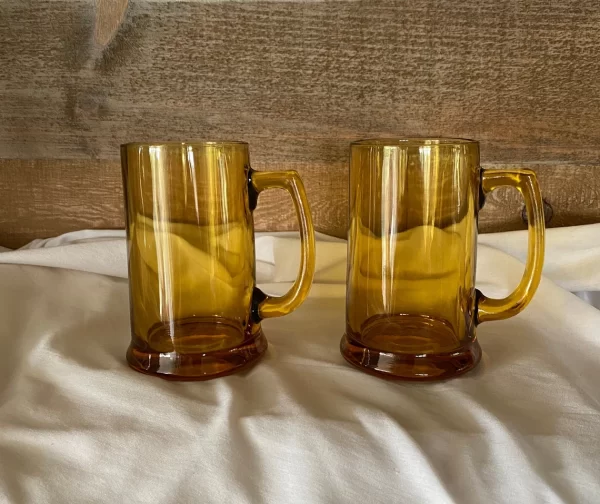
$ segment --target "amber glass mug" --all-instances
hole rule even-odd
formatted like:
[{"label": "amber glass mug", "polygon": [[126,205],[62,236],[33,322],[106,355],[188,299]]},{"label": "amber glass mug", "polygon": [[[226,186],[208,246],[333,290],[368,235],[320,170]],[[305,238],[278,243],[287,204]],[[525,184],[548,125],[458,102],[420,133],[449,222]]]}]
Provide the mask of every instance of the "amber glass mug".
[{"label": "amber glass mug", "polygon": [[[480,169],[478,141],[458,139],[406,139],[402,140],[366,140],[352,144],[350,163],[350,219],[348,258],[346,332],[341,343],[342,354],[351,363],[366,371],[390,378],[425,380],[450,378],[472,369],[480,361],[481,351],[474,331],[479,323],[507,318],[516,315],[529,303],[540,281],[544,251],[544,223],[542,199],[534,171],[518,169]],[[483,204],[485,195],[499,186],[513,186],[522,193],[526,205],[529,229],[529,251],[524,276],[515,291],[504,299],[489,299],[475,288],[475,277],[478,211]]]},{"label": "amber glass mug", "polygon": [[[285,315],[298,307],[307,295],[313,278],[315,259],[313,226],[303,185],[295,171],[260,172],[250,169],[248,144],[241,142],[201,142],[203,143],[129,144],[121,146],[121,152],[127,221],[132,339],[127,354],[128,363],[135,370],[174,379],[207,379],[235,372],[255,362],[267,350],[267,342],[261,328],[261,319]],[[299,274],[290,291],[281,297],[269,297],[256,287],[253,215],[259,193],[268,188],[285,188],[291,195],[299,218],[302,253]]]}]

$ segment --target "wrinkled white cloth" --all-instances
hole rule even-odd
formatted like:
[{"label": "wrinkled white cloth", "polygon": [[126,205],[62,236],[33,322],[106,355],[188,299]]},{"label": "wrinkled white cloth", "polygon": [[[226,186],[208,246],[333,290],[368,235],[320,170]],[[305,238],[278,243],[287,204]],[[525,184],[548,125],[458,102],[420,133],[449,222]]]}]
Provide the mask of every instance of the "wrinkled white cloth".
[{"label": "wrinkled white cloth", "polygon": [[[207,382],[173,383],[135,373],[128,368],[123,357],[130,337],[124,237],[122,232],[78,233],[35,243],[25,249],[0,253],[0,362],[0,503],[278,503],[417,503],[545,502],[597,503],[600,492],[600,312],[568,291],[581,292],[592,301],[600,290],[600,226],[586,226],[564,230],[549,230],[545,277],[532,304],[514,319],[481,325],[477,332],[485,354],[479,367],[463,377],[442,383],[416,384],[389,382],[361,373],[345,363],[337,348],[344,329],[345,241],[319,237],[317,280],[305,305],[289,316],[262,322],[271,347],[262,362],[245,373]],[[516,285],[522,273],[526,233],[481,235],[478,253],[478,287],[489,296],[503,296]],[[257,236],[257,271],[264,290],[281,294],[296,275],[298,240],[294,233]]]}]

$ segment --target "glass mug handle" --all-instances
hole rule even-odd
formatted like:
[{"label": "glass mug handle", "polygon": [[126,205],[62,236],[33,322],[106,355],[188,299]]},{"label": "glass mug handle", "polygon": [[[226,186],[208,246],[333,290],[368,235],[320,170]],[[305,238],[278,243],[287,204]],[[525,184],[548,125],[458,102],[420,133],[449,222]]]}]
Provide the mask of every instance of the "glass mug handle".
[{"label": "glass mug handle", "polygon": [[273,188],[285,189],[292,197],[300,227],[301,249],[300,265],[297,277],[291,289],[281,297],[272,297],[265,294],[260,289],[256,288],[253,296],[252,309],[252,314],[257,322],[263,319],[287,315],[299,307],[308,295],[313,279],[315,268],[315,241],[313,224],[303,183],[300,177],[296,171],[267,172],[250,170],[249,177],[250,193],[257,197],[259,193],[266,189]]},{"label": "glass mug handle", "polygon": [[544,254],[544,224],[543,201],[535,173],[531,170],[523,169],[490,169],[481,171],[481,190],[484,195],[501,186],[511,186],[517,189],[522,195],[525,201],[528,221],[528,256],[524,274],[517,288],[507,297],[500,299],[488,298],[477,290],[477,319],[478,323],[504,319],[517,315],[529,304],[541,280]]}]

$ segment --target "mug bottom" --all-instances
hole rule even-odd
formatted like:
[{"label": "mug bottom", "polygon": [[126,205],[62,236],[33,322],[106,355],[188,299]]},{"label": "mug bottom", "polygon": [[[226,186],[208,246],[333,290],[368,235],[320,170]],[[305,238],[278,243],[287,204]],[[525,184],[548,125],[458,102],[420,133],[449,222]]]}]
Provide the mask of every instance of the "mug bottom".
[{"label": "mug bottom", "polygon": [[[252,334],[246,333],[247,338],[240,345],[233,348],[208,350],[193,352],[184,340],[180,346],[185,349],[185,353],[177,352],[159,352],[149,349],[146,344],[138,338],[134,337],[126,355],[129,366],[136,371],[170,380],[185,381],[207,380],[239,372],[254,365],[266,352],[268,344],[261,327]],[[196,342],[200,339],[207,339],[203,334],[194,334],[184,338]],[[220,326],[221,331],[227,327]],[[210,337],[214,338],[214,333]]]},{"label": "mug bottom", "polygon": [[481,358],[481,348],[477,340],[473,339],[453,352],[414,354],[376,350],[365,346],[345,334],[341,341],[340,349],[343,356],[349,363],[370,374],[389,379],[416,381],[426,381],[443,380],[455,377],[470,371],[478,364]]}]

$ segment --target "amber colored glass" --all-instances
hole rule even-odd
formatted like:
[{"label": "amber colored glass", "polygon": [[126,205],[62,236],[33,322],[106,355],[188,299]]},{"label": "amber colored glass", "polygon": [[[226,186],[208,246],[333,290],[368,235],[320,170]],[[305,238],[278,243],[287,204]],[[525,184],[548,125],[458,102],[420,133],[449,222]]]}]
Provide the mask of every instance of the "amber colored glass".
[{"label": "amber colored glass", "polygon": [[[475,336],[478,323],[506,318],[517,314],[529,303],[540,281],[544,250],[544,223],[542,199],[534,171],[514,169],[481,170],[479,156],[479,145],[476,141],[457,139],[408,139],[404,140],[367,140],[352,144],[350,164],[350,223],[348,249],[348,260],[346,332],[341,343],[342,354],[351,363],[366,371],[385,377],[415,380],[447,379],[472,369],[480,361],[481,349]],[[529,255],[523,278],[515,291],[504,299],[490,299],[475,289],[477,214],[486,194],[501,185],[516,187],[525,199],[529,224]]]},{"label": "amber colored glass", "polygon": [[[258,172],[250,168],[248,144],[240,142],[204,142],[200,143],[144,144],[126,144],[121,149],[127,218],[132,340],[126,356],[130,366],[139,371],[175,379],[207,379],[235,372],[255,362],[268,348],[260,323],[263,318],[285,315],[297,308],[308,294],[314,273],[315,255],[314,232],[303,185],[296,171]],[[290,192],[299,218],[302,250],[300,270],[296,281],[289,292],[281,297],[270,297],[256,288],[253,214],[259,192],[268,188],[282,188]]]}]

